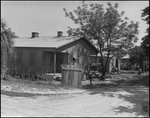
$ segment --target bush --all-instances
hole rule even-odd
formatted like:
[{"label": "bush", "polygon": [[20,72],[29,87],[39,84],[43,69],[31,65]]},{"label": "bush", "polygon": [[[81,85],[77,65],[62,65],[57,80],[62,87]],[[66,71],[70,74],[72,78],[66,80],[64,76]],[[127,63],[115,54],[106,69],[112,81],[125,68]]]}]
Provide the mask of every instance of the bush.
[{"label": "bush", "polygon": [[9,76],[8,72],[8,68],[3,69],[5,68],[1,68],[1,79],[6,80],[10,79],[9,78],[9,77],[8,74]]},{"label": "bush", "polygon": [[95,71],[101,72],[101,64],[99,63],[92,63],[90,67],[90,70]]}]

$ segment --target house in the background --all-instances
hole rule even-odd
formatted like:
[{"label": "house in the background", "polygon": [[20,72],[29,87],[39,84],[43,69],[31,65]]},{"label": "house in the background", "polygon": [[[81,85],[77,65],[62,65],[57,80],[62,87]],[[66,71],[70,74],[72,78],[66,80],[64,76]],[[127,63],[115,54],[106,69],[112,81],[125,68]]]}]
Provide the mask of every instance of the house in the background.
[{"label": "house in the background", "polygon": [[[119,59],[115,56],[110,54],[109,57],[107,65],[106,71],[110,73],[110,72],[120,70],[120,66],[121,62],[120,64],[120,59]],[[101,61],[101,54],[99,53],[96,55],[90,55],[91,61],[93,63],[99,63],[100,64],[101,63],[100,59]],[[104,67],[106,62],[108,52],[106,51],[108,50],[104,51],[103,52],[103,59]],[[95,46],[98,50],[100,48],[95,44],[97,44],[97,40],[92,40],[92,42]],[[108,46],[106,45],[108,44],[104,44],[104,47]],[[100,69],[101,71],[101,68]]]},{"label": "house in the background", "polygon": [[[130,55],[128,54],[126,55],[125,56],[121,58],[121,69],[124,70],[138,70],[139,65],[137,63],[133,64],[130,63]],[[146,63],[148,62],[143,62]],[[144,65],[146,65],[145,63]]]},{"label": "house in the background", "polygon": [[[56,36],[39,36],[39,33],[36,32],[32,32],[32,36],[31,37],[23,38],[15,38],[14,41],[14,46],[16,54],[16,58],[10,57],[9,60],[9,68],[13,71],[17,70],[17,73],[28,73],[35,74],[39,72],[59,73],[61,73],[61,69],[62,69],[61,65],[64,64],[68,64],[72,61],[72,57],[78,55],[79,51],[72,50],[77,46],[81,46],[85,52],[85,49],[88,53],[89,51],[89,55],[97,55],[98,51],[87,39],[74,36],[63,36],[63,32],[59,31],[58,31]],[[86,60],[83,60],[82,55],[81,55],[78,60],[79,60],[80,64],[81,64]]]},{"label": "house in the background", "polygon": [[129,64],[130,66],[129,60],[130,56],[129,58],[129,54],[125,55],[125,56],[121,58],[121,70],[129,70]]},{"label": "house in the background", "polygon": [[[115,56],[110,55],[109,57],[107,66],[106,71],[109,72],[111,72],[115,67],[115,69],[119,69],[120,71],[120,60]],[[94,63],[100,63],[101,57],[99,52],[97,55],[93,55],[89,56],[91,57],[91,62]],[[105,67],[106,60],[107,52],[104,52],[104,65]]]}]

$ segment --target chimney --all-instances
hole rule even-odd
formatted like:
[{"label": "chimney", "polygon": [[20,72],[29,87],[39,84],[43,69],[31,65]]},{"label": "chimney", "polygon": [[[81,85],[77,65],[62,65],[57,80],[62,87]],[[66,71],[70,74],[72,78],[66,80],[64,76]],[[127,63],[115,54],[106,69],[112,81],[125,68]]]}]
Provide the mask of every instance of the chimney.
[{"label": "chimney", "polygon": [[63,36],[63,32],[61,31],[57,31],[57,37],[62,37]]},{"label": "chimney", "polygon": [[37,32],[32,32],[32,38],[39,37],[39,33]]}]

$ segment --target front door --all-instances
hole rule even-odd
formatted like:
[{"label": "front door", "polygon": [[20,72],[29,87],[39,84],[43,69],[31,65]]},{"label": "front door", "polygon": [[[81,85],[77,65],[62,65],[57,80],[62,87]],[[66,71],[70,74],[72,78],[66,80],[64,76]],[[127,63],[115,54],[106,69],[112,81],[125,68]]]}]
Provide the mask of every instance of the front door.
[{"label": "front door", "polygon": [[54,72],[54,53],[52,52],[44,52],[44,71],[50,73]]},{"label": "front door", "polygon": [[56,71],[57,73],[61,73],[62,72],[62,68],[61,65],[64,64],[68,64],[68,53],[57,52],[56,59]]}]

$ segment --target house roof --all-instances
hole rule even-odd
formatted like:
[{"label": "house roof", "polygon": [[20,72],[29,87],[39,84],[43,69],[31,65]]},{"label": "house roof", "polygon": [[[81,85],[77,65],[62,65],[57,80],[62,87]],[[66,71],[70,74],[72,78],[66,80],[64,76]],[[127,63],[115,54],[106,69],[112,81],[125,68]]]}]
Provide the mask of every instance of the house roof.
[{"label": "house roof", "polygon": [[75,36],[63,36],[59,37],[55,36],[40,36],[38,37],[33,38],[29,37],[25,37],[21,38],[22,37],[12,39],[14,40],[14,47],[30,47],[34,48],[32,47],[47,48],[60,48],[64,46],[72,43],[81,39],[85,40],[97,53],[98,51],[95,46],[91,43],[85,38],[83,38]]},{"label": "house roof", "polygon": [[70,37],[62,36],[64,37],[49,36],[41,36],[39,37],[32,38],[30,37],[17,38],[13,39],[14,41],[14,46],[17,47],[38,47],[53,48],[58,48],[62,46],[70,43],[80,39],[79,37]]},{"label": "house roof", "polygon": [[121,58],[124,59],[129,59],[129,54],[128,54],[123,57]]},{"label": "house roof", "polygon": [[[104,51],[103,54],[106,58],[108,52]],[[101,57],[101,54],[99,53],[98,52],[97,57]],[[110,54],[109,57],[110,57],[114,56]],[[97,56],[95,55],[90,55],[93,56]]]}]

